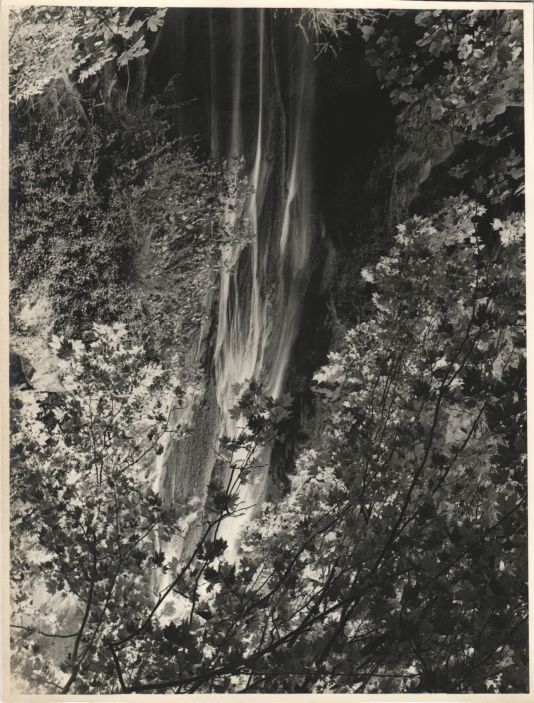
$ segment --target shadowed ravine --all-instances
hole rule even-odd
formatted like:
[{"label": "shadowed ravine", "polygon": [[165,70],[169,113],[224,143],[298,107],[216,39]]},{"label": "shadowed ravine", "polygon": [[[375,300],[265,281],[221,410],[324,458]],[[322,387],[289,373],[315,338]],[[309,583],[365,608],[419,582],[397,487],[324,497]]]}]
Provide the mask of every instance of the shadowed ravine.
[{"label": "shadowed ravine", "polygon": [[[314,70],[313,52],[292,22],[283,26],[292,55],[281,66],[276,52],[272,17],[259,9],[252,18],[256,46],[247,45],[248,52],[257,54],[252,59],[245,51],[242,14],[233,13],[231,20],[231,85],[218,86],[218,50],[213,18],[209,17],[210,48],[209,145],[213,158],[224,157],[231,163],[244,156],[250,192],[241,210],[228,209],[227,226],[231,228],[246,227],[250,232],[249,241],[229,244],[223,249],[217,309],[211,312],[216,316],[216,328],[208,350],[210,370],[202,398],[187,410],[192,431],[185,440],[169,443],[161,467],[161,492],[167,501],[184,501],[195,496],[205,499],[206,488],[216,465],[214,449],[220,436],[236,436],[241,427],[228,413],[237,404],[236,386],[252,379],[260,382],[267,393],[275,398],[284,392],[288,366],[301,321],[302,308],[309,281],[309,260],[318,220],[313,208],[310,156],[313,114]],[[271,449],[265,446],[255,460],[259,465],[240,494],[241,514],[225,522],[221,533],[228,542],[230,554],[235,553],[240,533],[265,498]],[[256,72],[255,136],[250,135],[249,108],[245,118],[243,81],[250,82],[250,63]],[[192,528],[184,543],[181,539],[172,547],[175,552],[185,552],[197,531]],[[231,115],[229,120],[217,101],[223,93],[230,93]],[[282,101],[281,80],[286,84],[287,98]]]}]

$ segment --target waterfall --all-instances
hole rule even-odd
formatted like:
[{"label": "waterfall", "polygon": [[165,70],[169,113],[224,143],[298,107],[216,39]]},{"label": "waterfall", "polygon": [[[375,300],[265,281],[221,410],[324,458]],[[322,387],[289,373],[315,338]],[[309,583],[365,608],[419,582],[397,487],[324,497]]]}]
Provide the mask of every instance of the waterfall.
[{"label": "waterfall", "polygon": [[241,150],[241,98],[243,59],[243,17],[241,12],[234,12],[232,15],[233,53],[232,59],[233,63],[232,106],[231,138],[228,152],[228,156],[230,160],[239,158]]},{"label": "waterfall", "polygon": [[[220,435],[235,436],[242,428],[228,413],[237,402],[234,386],[253,379],[263,382],[267,392],[275,397],[283,392],[286,374],[295,338],[298,333],[302,304],[308,280],[308,267],[311,244],[310,214],[311,210],[310,117],[312,86],[312,61],[303,38],[299,43],[296,75],[291,74],[289,108],[290,165],[286,198],[282,197],[277,209],[283,211],[280,230],[279,218],[272,216],[262,217],[267,187],[269,166],[267,154],[273,147],[266,142],[265,122],[266,118],[267,47],[264,10],[260,10],[258,25],[258,106],[256,142],[254,160],[250,175],[251,192],[247,210],[251,231],[251,241],[246,247],[234,244],[223,253],[224,271],[222,275],[218,330],[215,358],[215,374],[218,402],[221,412]],[[235,550],[241,531],[264,498],[271,450],[267,447],[254,459],[265,468],[255,469],[251,481],[240,489],[240,505],[249,509],[243,515],[227,521],[223,530],[231,555]],[[231,155],[235,155],[236,135],[239,131],[240,115],[235,100],[232,121]],[[235,72],[234,96],[238,93],[241,79],[241,65],[238,61]],[[246,286],[239,284],[243,269],[249,274]],[[270,263],[279,260],[277,270],[272,274]]]},{"label": "waterfall", "polygon": [[[251,192],[245,213],[250,224],[250,243],[240,242],[228,245],[223,252],[217,337],[215,352],[215,372],[217,401],[221,412],[220,436],[237,436],[242,426],[230,416],[230,411],[236,402],[235,386],[258,376],[261,372],[267,317],[266,302],[262,297],[261,281],[258,269],[259,230],[258,225],[262,194],[264,101],[264,68],[265,34],[264,10],[259,10],[258,33],[258,122],[254,163],[250,178]],[[239,100],[242,68],[241,34],[237,34],[235,56],[237,60],[234,69],[233,107],[229,158],[236,158],[238,154],[241,119]],[[246,512],[242,517],[234,517],[224,525],[223,533],[228,543],[230,552],[234,551],[238,537],[247,518]],[[248,263],[249,279],[243,295],[239,282],[240,265]],[[240,495],[241,504],[248,507],[250,499],[255,499],[249,486]],[[235,461],[239,462],[245,459],[246,454],[241,456],[235,455]]]},{"label": "waterfall", "polygon": [[[302,307],[308,284],[312,238],[311,217],[312,201],[310,145],[313,101],[313,58],[303,35],[289,14],[275,20],[271,12],[261,9],[253,11],[231,10],[225,32],[214,33],[219,11],[211,10],[207,19],[209,35],[208,58],[207,112],[209,130],[206,141],[212,156],[225,157],[231,171],[242,158],[247,174],[247,194],[228,203],[224,214],[226,230],[248,231],[248,238],[236,238],[222,249],[215,337],[210,354],[212,373],[207,375],[203,399],[194,403],[186,416],[192,425],[189,438],[169,445],[162,462],[160,489],[168,501],[196,498],[205,501],[208,482],[221,468],[214,451],[220,436],[236,437],[243,425],[229,414],[237,402],[236,387],[253,379],[260,383],[268,394],[276,397],[284,392],[290,359],[301,322]],[[219,532],[228,542],[227,558],[236,558],[241,532],[265,500],[272,447],[263,447],[253,459],[257,465],[239,495],[241,514],[225,520]],[[180,546],[177,541],[170,547],[177,556],[189,550],[199,530],[193,526]],[[286,25],[289,32],[289,56],[280,58],[276,35]],[[244,460],[244,455],[233,455],[236,462]],[[240,184],[236,169],[235,184]],[[223,479],[230,480],[229,470]]]},{"label": "waterfall", "polygon": [[303,300],[309,277],[309,262],[312,240],[312,203],[310,141],[311,137],[310,122],[313,106],[313,93],[312,56],[307,43],[301,39],[298,45],[297,71],[290,73],[290,94],[295,97],[290,102],[289,114],[290,168],[288,178],[288,188],[280,240],[280,272],[279,307],[284,311],[276,330],[279,340],[270,376],[269,391],[276,398],[283,390],[285,377],[292,349],[299,326]]},{"label": "waterfall", "polygon": [[210,154],[212,158],[218,158],[219,154],[218,124],[217,113],[217,101],[216,88],[217,84],[216,69],[216,52],[215,35],[213,27],[213,10],[209,9],[209,45],[210,67]]}]

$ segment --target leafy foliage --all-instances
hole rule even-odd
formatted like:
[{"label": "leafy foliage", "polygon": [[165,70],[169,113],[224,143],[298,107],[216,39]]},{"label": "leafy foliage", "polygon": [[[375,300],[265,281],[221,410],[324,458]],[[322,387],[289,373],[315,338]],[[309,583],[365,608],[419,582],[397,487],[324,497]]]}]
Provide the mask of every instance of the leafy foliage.
[{"label": "leafy foliage", "polygon": [[477,139],[483,138],[488,127],[509,108],[522,106],[523,55],[522,42],[523,32],[521,11],[485,11],[453,12],[441,10],[428,10],[417,13],[402,11],[393,14],[400,15],[397,26],[387,25],[377,32],[372,24],[363,34],[368,43],[366,55],[369,62],[376,67],[378,78],[389,91],[393,103],[404,107],[398,119],[403,135],[416,133],[430,139],[439,134],[455,143],[462,136]]},{"label": "leafy foliage", "polygon": [[[242,179],[231,177],[221,164],[201,163],[192,145],[172,140],[167,123],[152,106],[111,115],[96,114],[96,122],[89,128],[72,114],[63,121],[50,120],[19,124],[11,155],[11,235],[12,305],[16,304],[35,281],[46,280],[56,319],[56,331],[78,337],[94,321],[105,323],[124,322],[137,333],[151,355],[162,357],[172,348],[177,352],[187,335],[197,330],[205,314],[204,297],[213,284],[221,244],[248,233],[228,232],[222,216],[228,202],[241,199],[233,191],[242,188]],[[181,310],[179,315],[169,319],[168,309]]]},{"label": "leafy foliage", "polygon": [[324,407],[323,441],[300,456],[288,497],[266,508],[243,542],[244,555],[234,576],[222,578],[221,594],[215,598],[219,620],[213,615],[207,626],[217,628],[222,621],[234,623],[221,643],[214,628],[209,640],[219,642],[216,662],[223,690],[310,691],[522,691],[526,682],[527,582],[525,555],[526,512],[523,224],[516,215],[505,223],[484,221],[483,208],[467,200],[452,202],[432,219],[415,218],[400,229],[396,248],[364,275],[374,291],[375,316],[349,333],[344,346],[316,376]]},{"label": "leafy foliage", "polygon": [[[523,253],[525,228],[519,214],[502,221],[486,217],[483,207],[463,198],[450,203],[432,219],[415,217],[399,228],[396,247],[363,275],[372,292],[376,315],[350,332],[343,347],[315,377],[325,417],[321,441],[300,455],[288,497],[266,506],[243,540],[241,557],[233,564],[224,560],[226,542],[216,528],[223,518],[239,511],[239,487],[254,469],[256,449],[272,441],[277,425],[287,417],[288,398],[279,407],[255,386],[243,393],[239,411],[249,421],[239,437],[221,441],[227,480],[212,482],[209,489],[207,529],[183,566],[145,548],[136,565],[129,562],[128,598],[120,587],[109,596],[123,599],[105,610],[105,619],[99,607],[81,639],[90,645],[79,666],[67,667],[74,691],[108,690],[137,691],[249,690],[262,691],[522,691],[526,675],[527,593],[524,555],[526,535],[526,452]],[[111,466],[97,441],[94,455],[91,421],[84,412],[83,389],[107,387],[110,392],[88,399],[103,405],[97,417],[106,429],[116,393],[108,378],[124,384],[125,374],[115,374],[108,354],[96,343],[97,359],[90,376],[66,382],[76,394],[53,409],[53,432],[16,445],[26,461],[39,459],[30,490],[57,491],[58,514],[49,500],[15,503],[16,526],[41,525],[37,542],[47,549],[44,578],[65,588],[65,565],[90,563],[92,543],[107,565],[107,585],[127,545],[117,535],[111,515],[97,520],[88,516],[115,510],[112,496],[132,493],[116,470],[125,449],[121,420],[113,421]],[[169,571],[167,586],[147,597],[145,580],[133,576],[149,566]],[[48,533],[46,525],[57,525],[68,503],[79,520],[64,534]],[[74,343],[74,370],[87,372],[87,352]],[[81,491],[88,508],[82,520],[71,497],[61,491]],[[14,562],[22,573],[36,571],[26,552]],[[126,506],[131,519],[145,509],[138,497]],[[46,416],[37,414],[30,423],[31,438]],[[41,485],[59,470],[58,486]],[[156,521],[151,511],[142,520]]]},{"label": "leafy foliage", "polygon": [[11,59],[11,98],[16,103],[27,101],[42,94],[52,81],[64,81],[69,87],[73,84],[81,84],[98,74],[108,62],[116,61],[118,67],[127,69],[129,62],[148,53],[146,34],[156,32],[162,26],[167,9],[103,8],[81,7],[29,7],[11,11],[10,55]]},{"label": "leafy foliage", "polygon": [[354,9],[329,9],[321,8],[315,9],[307,8],[299,11],[297,23],[307,38],[309,34],[315,41],[316,50],[319,55],[328,51],[336,52],[336,40],[343,36],[349,35],[356,26],[365,35],[374,31],[373,27],[382,15],[386,17],[388,13],[374,10]]},{"label": "leafy foliage", "polygon": [[[335,310],[345,328],[370,313],[368,292],[353,272],[375,261],[392,245],[396,226],[414,213],[432,216],[445,198],[466,195],[490,210],[494,217],[503,218],[524,209],[524,187],[522,87],[522,13],[512,11],[486,12],[412,11],[390,11],[354,28],[362,37],[366,60],[374,69],[380,85],[396,108],[395,135],[383,148],[366,183],[360,221],[355,224],[351,252],[343,251],[339,264],[338,284],[334,290]],[[489,110],[488,104],[500,105],[499,110]],[[374,214],[369,205],[371,200],[376,200]]]},{"label": "leafy foliage", "polygon": [[[162,510],[161,501],[152,489],[148,467],[169,429],[170,400],[163,400],[169,379],[160,367],[145,362],[143,350],[126,341],[124,326],[102,327],[95,325],[92,341],[85,343],[56,338],[52,344],[60,359],[64,392],[50,395],[22,391],[12,394],[11,518],[12,522],[12,581],[13,621],[20,635],[13,640],[15,673],[25,680],[34,680],[39,688],[49,679],[56,682],[74,680],[98,637],[116,625],[118,612],[130,613],[148,598],[148,584],[141,575],[155,569],[151,539],[156,529],[163,539],[177,520]],[[42,639],[56,636],[71,647],[63,664],[44,663],[42,670],[24,655],[42,647]],[[48,599],[53,599],[57,607],[50,610]]]},{"label": "leafy foliage", "polygon": [[[123,325],[116,324],[111,327],[96,325],[86,343],[57,337],[51,343],[59,358],[64,391],[56,394],[37,394],[23,390],[12,393],[12,453],[11,500],[12,534],[13,667],[15,676],[35,690],[90,692],[135,689],[142,672],[165,671],[182,653],[188,666],[195,666],[202,660],[192,628],[205,620],[210,606],[200,604],[201,584],[214,575],[213,564],[219,560],[228,545],[218,533],[222,521],[242,511],[238,491],[255,467],[255,447],[269,438],[268,423],[254,431],[245,427],[238,438],[221,442],[221,482],[210,486],[206,508],[199,511],[196,501],[166,509],[153,487],[156,483],[155,462],[170,435],[180,437],[184,431],[175,417],[182,407],[183,389],[158,365],[146,362],[144,350],[130,341]],[[193,521],[201,526],[201,534],[180,563],[175,555],[169,559],[159,545],[184,540]],[[260,396],[254,392],[243,405],[252,415],[257,411]],[[174,621],[187,613],[189,622]],[[271,400],[271,410],[265,421],[276,414]]]},{"label": "leafy foliage", "polygon": [[89,138],[81,125],[69,123],[62,125],[44,126],[28,140],[21,141],[12,151],[11,170],[12,203],[11,216],[11,261],[14,303],[35,280],[47,278],[50,282],[58,329],[78,329],[87,320],[114,321],[128,299],[126,284],[133,246],[127,213],[118,207],[121,195],[116,190],[110,197],[98,191],[94,183],[94,167],[90,157],[101,148],[101,134],[96,129]]}]

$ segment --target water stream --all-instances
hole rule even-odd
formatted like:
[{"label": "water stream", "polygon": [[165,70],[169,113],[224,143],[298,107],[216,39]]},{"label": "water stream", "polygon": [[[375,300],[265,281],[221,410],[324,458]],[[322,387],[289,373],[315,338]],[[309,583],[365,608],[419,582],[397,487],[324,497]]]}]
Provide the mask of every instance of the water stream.
[{"label": "water stream", "polygon": [[[225,215],[227,228],[249,229],[248,241],[239,241],[226,245],[222,253],[216,329],[212,360],[212,376],[202,403],[191,415],[191,441],[167,449],[163,465],[162,489],[182,499],[196,495],[204,499],[208,482],[216,464],[214,450],[219,436],[236,436],[242,425],[228,413],[237,402],[236,387],[253,379],[261,383],[267,393],[276,397],[284,392],[289,363],[301,321],[302,307],[309,280],[309,261],[313,237],[311,168],[310,159],[314,82],[313,54],[302,35],[291,21],[276,27],[272,14],[259,9],[248,15],[246,40],[243,12],[231,12],[230,85],[219,85],[220,65],[213,11],[209,16],[209,145],[212,157],[225,157],[230,165],[243,157],[250,190],[243,207],[239,208],[230,203]],[[264,447],[255,459],[262,467],[255,470],[251,480],[240,492],[241,515],[226,520],[221,531],[229,546],[229,558],[237,553],[240,533],[264,500],[269,473],[270,447]],[[289,56],[279,62],[276,31],[287,33],[282,38]],[[230,119],[225,118],[226,110],[218,105],[224,92],[229,97]],[[254,114],[255,136],[250,127],[250,114]],[[255,90],[251,75],[250,64],[255,72]],[[255,98],[255,108],[250,109],[251,95]]]}]

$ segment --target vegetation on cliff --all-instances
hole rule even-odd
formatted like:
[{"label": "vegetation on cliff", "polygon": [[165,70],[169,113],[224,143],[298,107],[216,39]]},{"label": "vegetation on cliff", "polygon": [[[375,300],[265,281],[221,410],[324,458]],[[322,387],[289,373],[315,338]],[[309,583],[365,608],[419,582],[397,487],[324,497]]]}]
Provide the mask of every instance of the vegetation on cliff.
[{"label": "vegetation on cliff", "polygon": [[55,314],[55,332],[80,337],[94,323],[125,322],[154,358],[167,358],[170,352],[179,359],[188,349],[184,341],[196,333],[206,314],[205,299],[214,282],[221,244],[247,234],[225,228],[223,213],[240,203],[242,183],[239,164],[223,164],[200,159],[194,141],[177,139],[170,116],[175,105],[143,98],[145,87],[140,57],[147,53],[148,37],[162,25],[164,10],[141,12],[139,18],[132,10],[81,8],[30,9],[17,11],[12,40],[11,204],[10,213],[11,300],[15,335],[19,330],[17,308],[34,284],[44,282]]}]

